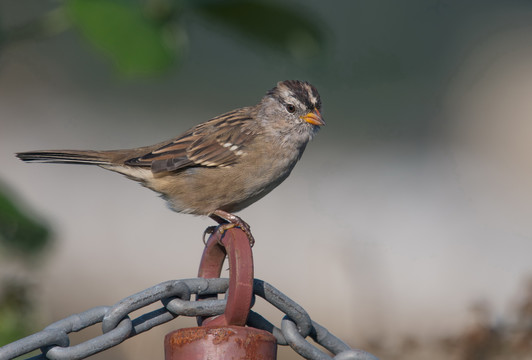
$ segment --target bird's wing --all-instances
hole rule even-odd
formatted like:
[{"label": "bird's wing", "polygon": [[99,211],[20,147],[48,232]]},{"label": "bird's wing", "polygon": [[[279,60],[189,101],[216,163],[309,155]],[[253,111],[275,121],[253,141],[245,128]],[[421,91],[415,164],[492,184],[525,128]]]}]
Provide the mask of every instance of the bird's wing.
[{"label": "bird's wing", "polygon": [[150,166],[153,173],[170,172],[189,167],[222,167],[229,166],[235,163],[239,157],[244,155],[246,146],[252,138],[253,132],[248,125],[254,120],[248,108],[242,108],[216,117],[207,122],[198,125],[171,142],[144,155],[125,161],[125,165],[136,166]]}]

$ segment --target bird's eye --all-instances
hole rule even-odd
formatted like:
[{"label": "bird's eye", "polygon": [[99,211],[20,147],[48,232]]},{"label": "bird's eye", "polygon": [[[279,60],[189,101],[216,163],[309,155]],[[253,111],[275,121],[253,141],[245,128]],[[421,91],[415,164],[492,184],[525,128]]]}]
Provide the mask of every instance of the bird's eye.
[{"label": "bird's eye", "polygon": [[287,104],[286,107],[287,111],[290,113],[294,113],[296,109],[295,110],[295,106],[291,104]]}]

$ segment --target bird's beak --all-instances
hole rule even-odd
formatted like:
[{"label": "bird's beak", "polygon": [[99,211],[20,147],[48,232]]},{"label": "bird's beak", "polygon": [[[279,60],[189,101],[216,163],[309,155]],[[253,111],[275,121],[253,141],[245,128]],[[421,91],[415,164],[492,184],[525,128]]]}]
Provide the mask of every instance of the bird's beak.
[{"label": "bird's beak", "polygon": [[315,108],[312,112],[310,112],[303,116],[301,116],[301,118],[312,125],[321,126],[325,125],[325,123],[318,109]]}]

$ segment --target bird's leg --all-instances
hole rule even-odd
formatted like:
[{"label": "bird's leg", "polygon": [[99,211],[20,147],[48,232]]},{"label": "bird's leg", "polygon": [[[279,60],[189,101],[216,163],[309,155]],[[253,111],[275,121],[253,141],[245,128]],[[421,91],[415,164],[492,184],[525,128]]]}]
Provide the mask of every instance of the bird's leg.
[{"label": "bird's leg", "polygon": [[[222,210],[216,210],[208,216],[220,224],[219,231],[223,234],[227,230],[235,227],[239,227],[245,233],[249,240],[251,246],[253,246],[255,242],[253,235],[251,233],[249,225],[239,217],[235,215]],[[207,228],[204,234],[207,233],[212,233],[210,229],[211,228]]]}]

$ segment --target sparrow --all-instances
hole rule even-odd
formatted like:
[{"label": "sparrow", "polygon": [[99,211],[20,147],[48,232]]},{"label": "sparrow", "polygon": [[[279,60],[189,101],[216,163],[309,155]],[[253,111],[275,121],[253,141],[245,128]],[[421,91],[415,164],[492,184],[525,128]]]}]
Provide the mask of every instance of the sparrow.
[{"label": "sparrow", "polygon": [[306,81],[289,80],[278,82],[276,86],[267,92],[257,105],[233,110],[193,127],[176,138],[149,146],[123,150],[96,151],[92,150],[45,150],[16,153],[17,158],[27,162],[62,163],[95,165],[121,174],[160,194],[175,212],[208,216],[219,223],[221,233],[232,227],[240,227],[246,234],[253,245],[254,241],[249,225],[233,213],[241,210],[265,196],[287,178],[302,155],[308,143],[325,123],[321,114],[321,101],[317,89]]}]

